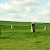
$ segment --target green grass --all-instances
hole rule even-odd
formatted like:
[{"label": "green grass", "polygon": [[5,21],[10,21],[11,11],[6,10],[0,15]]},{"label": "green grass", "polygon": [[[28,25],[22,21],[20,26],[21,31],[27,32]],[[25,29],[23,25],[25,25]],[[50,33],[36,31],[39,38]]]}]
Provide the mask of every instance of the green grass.
[{"label": "green grass", "polygon": [[[0,22],[0,23],[4,24],[3,23],[6,25],[0,26],[1,32],[1,36],[2,38],[0,40],[0,50],[50,50],[50,26],[49,28],[50,24],[36,23],[36,32],[34,33],[30,32],[30,27],[31,23],[27,22],[28,23],[24,22],[7,22],[9,23],[5,22]],[[43,30],[44,26],[47,26],[48,30],[46,31]],[[13,25],[13,29],[11,31],[10,27],[11,23]],[[7,27],[7,25],[8,25],[8,26]],[[25,25],[26,25],[26,26],[25,27]]]}]

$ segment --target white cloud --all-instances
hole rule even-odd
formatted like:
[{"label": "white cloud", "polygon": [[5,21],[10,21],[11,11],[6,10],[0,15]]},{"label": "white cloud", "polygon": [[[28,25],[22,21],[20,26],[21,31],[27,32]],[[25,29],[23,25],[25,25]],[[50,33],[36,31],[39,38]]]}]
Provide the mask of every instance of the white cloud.
[{"label": "white cloud", "polygon": [[12,6],[7,3],[3,3],[5,4],[1,3],[0,5],[0,9],[5,10],[12,8]]},{"label": "white cloud", "polygon": [[25,0],[23,1],[30,2],[36,2],[36,0]]},{"label": "white cloud", "polygon": [[47,1],[46,6],[50,6],[50,2],[48,2]]},{"label": "white cloud", "polygon": [[41,15],[45,15],[48,14],[49,11],[47,10],[49,9],[45,9],[40,12]]},{"label": "white cloud", "polygon": [[[31,21],[31,22],[34,21],[34,22],[40,22],[41,21],[42,22],[42,21],[48,22],[49,20],[48,21],[46,19],[50,19],[48,15],[49,14],[49,11],[50,9],[48,9],[50,5],[50,2],[46,2],[44,5],[42,3],[39,3],[39,1],[38,0],[9,0],[9,2],[6,3],[0,3],[0,20],[2,19],[2,20],[10,20],[10,21],[29,21],[30,22]],[[46,18],[44,16],[47,16]],[[37,5],[37,4],[39,4]],[[43,17],[43,18],[42,17]],[[47,18],[48,17],[48,18]],[[2,18],[3,18],[3,19]]]}]

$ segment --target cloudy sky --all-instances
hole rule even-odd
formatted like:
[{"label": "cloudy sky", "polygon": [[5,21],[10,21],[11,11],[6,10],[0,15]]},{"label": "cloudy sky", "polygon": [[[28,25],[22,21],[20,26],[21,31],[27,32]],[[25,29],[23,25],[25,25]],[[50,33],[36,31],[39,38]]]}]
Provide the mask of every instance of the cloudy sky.
[{"label": "cloudy sky", "polygon": [[50,0],[0,0],[0,20],[13,21],[17,21],[30,22],[46,22],[50,23]]}]

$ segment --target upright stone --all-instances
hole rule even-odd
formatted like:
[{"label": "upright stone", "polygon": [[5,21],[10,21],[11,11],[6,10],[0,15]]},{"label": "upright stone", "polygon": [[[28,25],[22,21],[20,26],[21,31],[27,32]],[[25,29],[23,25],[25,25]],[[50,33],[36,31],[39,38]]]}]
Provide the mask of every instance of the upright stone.
[{"label": "upright stone", "polygon": [[33,32],[33,29],[31,24],[31,32]]},{"label": "upright stone", "polygon": [[35,24],[32,24],[33,32],[35,32]]},{"label": "upright stone", "polygon": [[11,29],[13,29],[13,26],[11,24]]},{"label": "upright stone", "polygon": [[47,31],[47,27],[45,25],[44,30],[45,31]]},{"label": "upright stone", "polygon": [[31,26],[31,32],[35,32],[35,23],[32,23]]}]

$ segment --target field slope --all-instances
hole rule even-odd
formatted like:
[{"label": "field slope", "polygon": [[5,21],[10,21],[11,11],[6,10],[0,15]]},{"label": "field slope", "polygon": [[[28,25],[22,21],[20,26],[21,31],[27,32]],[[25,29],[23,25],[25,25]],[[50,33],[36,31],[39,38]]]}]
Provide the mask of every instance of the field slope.
[{"label": "field slope", "polygon": [[[3,21],[5,22],[1,21],[0,22],[0,29],[1,31],[0,38],[1,36],[0,41],[0,50],[50,50],[50,24],[46,23],[47,24],[41,23],[36,23],[36,32],[34,33],[30,32],[30,28],[31,24],[30,22],[9,22]],[[43,30],[44,26],[47,26],[47,31],[45,31]],[[13,25],[13,29],[11,31],[10,26],[11,25]]]}]

